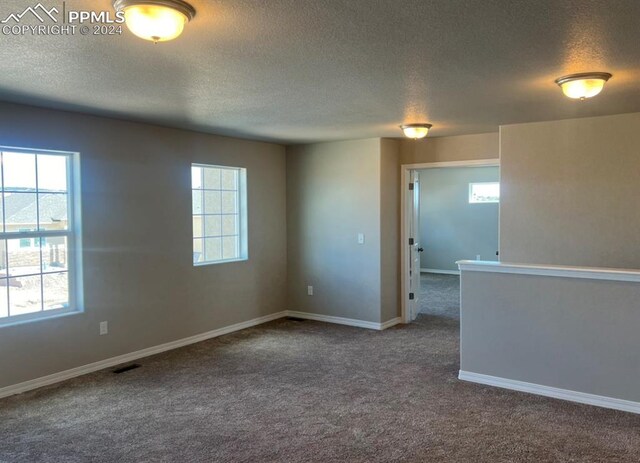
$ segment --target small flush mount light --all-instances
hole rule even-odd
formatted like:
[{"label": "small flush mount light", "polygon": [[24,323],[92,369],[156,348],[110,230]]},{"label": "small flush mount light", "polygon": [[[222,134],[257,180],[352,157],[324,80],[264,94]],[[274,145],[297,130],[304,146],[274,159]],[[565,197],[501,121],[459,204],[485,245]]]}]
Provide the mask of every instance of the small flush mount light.
[{"label": "small flush mount light", "polygon": [[556,83],[561,87],[564,94],[570,98],[584,100],[598,95],[602,90],[605,84],[612,76],[610,73],[602,72],[590,72],[588,73],[582,73],[566,75],[555,80]]},{"label": "small flush mount light", "polygon": [[113,4],[115,11],[124,11],[125,21],[131,32],[141,38],[155,43],[167,41],[177,38],[183,31],[185,25],[195,17],[196,11],[191,5],[182,0],[114,0]]},{"label": "small flush mount light", "polygon": [[417,123],[415,124],[406,124],[399,126],[403,131],[405,136],[409,138],[416,139],[421,139],[427,136],[429,131],[433,124],[423,123]]}]

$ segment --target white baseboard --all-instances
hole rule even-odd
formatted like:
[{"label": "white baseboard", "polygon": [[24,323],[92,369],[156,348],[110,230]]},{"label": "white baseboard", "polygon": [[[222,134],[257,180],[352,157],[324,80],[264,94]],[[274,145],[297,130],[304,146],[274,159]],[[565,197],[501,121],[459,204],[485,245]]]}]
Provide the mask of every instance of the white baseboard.
[{"label": "white baseboard", "polygon": [[381,328],[379,329],[384,330],[390,328],[398,324],[402,324],[402,318],[400,317],[396,317],[381,324]]},{"label": "white baseboard", "polygon": [[640,402],[631,401],[581,392],[547,386],[476,373],[460,370],[458,379],[466,381],[518,391],[564,400],[601,407],[640,414]]},{"label": "white baseboard", "polygon": [[306,319],[337,324],[376,330],[384,330],[401,322],[400,316],[386,322],[382,323],[373,322],[347,318],[303,312],[288,310],[287,315],[289,316]]},{"label": "white baseboard", "polygon": [[6,387],[0,389],[0,398],[25,392],[45,386],[114,366],[132,361],[213,338],[261,324],[287,316],[287,310],[278,313],[272,314],[211,331],[126,354],[114,357],[38,378]]},{"label": "white baseboard", "polygon": [[456,275],[460,275],[460,271],[458,270],[445,270],[437,269],[421,268],[420,271],[422,273],[433,273],[437,274]]},{"label": "white baseboard", "polygon": [[338,317],[320,315],[302,312],[285,310],[280,312],[225,327],[167,343],[114,357],[38,378],[13,385],[0,388],[0,399],[6,397],[36,389],[107,368],[196,343],[248,328],[288,316],[377,330],[384,330],[401,322],[400,316],[383,323],[377,323]]}]

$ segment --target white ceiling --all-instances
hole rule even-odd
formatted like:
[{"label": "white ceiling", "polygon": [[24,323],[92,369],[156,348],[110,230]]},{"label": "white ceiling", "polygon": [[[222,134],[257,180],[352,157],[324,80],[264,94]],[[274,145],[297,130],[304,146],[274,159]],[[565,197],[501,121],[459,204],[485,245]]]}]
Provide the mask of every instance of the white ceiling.
[{"label": "white ceiling", "polygon": [[[0,36],[0,100],[86,112],[228,135],[290,143],[370,137],[399,137],[398,123],[426,121],[434,123],[433,136],[493,132],[503,124],[640,111],[640,0],[191,0],[198,14],[178,40],[157,45],[138,39],[127,31],[116,37],[22,37]],[[591,70],[612,72],[614,76],[599,97],[583,102],[566,99],[552,80],[563,74]],[[111,11],[111,0],[67,0],[67,8]],[[36,0],[2,0],[0,18],[34,4]],[[61,5],[62,0],[41,0],[46,7]]]}]

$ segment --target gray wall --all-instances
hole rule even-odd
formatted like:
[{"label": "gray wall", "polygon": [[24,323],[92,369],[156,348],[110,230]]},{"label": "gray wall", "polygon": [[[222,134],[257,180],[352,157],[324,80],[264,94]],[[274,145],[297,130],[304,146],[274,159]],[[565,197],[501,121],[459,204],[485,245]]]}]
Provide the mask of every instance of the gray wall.
[{"label": "gray wall", "polygon": [[636,333],[640,324],[640,311],[637,304],[640,299],[640,283],[524,275],[516,275],[462,271],[461,290],[461,370],[548,386],[640,402],[640,339]]},{"label": "gray wall", "polygon": [[381,300],[382,305],[381,312],[381,321],[388,321],[400,315],[400,267],[400,169],[398,164],[400,145],[399,140],[383,139],[380,142],[381,164],[380,174],[381,196]]},{"label": "gray wall", "polygon": [[501,164],[502,186],[501,221],[501,259],[506,262],[532,263],[605,267],[640,268],[640,208],[637,201],[640,196],[640,113],[505,126],[501,128]]},{"label": "gray wall", "polygon": [[[97,117],[0,103],[0,139],[3,145],[80,152],[81,160],[84,287],[85,312],[78,315],[0,328],[0,387],[5,386],[270,314],[286,309],[286,243],[285,148],[278,145],[240,140]],[[193,162],[247,167],[248,180],[249,261],[199,267],[192,267],[192,239],[190,166]],[[98,336],[99,321],[109,321],[110,334]]]},{"label": "gray wall", "polygon": [[443,137],[430,137],[420,140],[414,140],[404,139],[400,140],[400,163],[405,164],[470,160],[487,159],[497,159],[499,155],[499,133],[490,133]]},{"label": "gray wall", "polygon": [[498,203],[486,204],[468,204],[469,182],[499,182],[499,167],[474,167],[472,168],[441,168],[420,170],[420,244],[424,249],[421,258],[421,268],[456,271],[457,267],[455,262],[459,260],[475,260],[477,255],[481,255],[481,260],[497,260],[499,208]]},{"label": "gray wall", "polygon": [[[380,139],[359,140],[291,146],[287,148],[288,294],[288,309],[312,313],[376,322],[381,322],[381,168]],[[364,246],[357,243],[357,233],[364,233],[366,238]],[[314,285],[314,296],[307,296],[307,285]]]}]

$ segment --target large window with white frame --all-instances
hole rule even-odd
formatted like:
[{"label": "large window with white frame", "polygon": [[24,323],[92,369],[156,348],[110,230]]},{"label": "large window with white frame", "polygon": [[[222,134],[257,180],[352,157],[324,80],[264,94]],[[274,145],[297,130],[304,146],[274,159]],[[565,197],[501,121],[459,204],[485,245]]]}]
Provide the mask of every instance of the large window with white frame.
[{"label": "large window with white frame", "polygon": [[76,251],[76,246],[79,242],[79,227],[76,223],[78,209],[75,194],[77,182],[75,164],[77,154],[4,148],[0,148],[0,280],[0,325],[43,318],[80,310],[77,280],[79,269],[79,255]]},{"label": "large window with white frame", "polygon": [[244,168],[210,165],[192,164],[192,207],[193,229],[193,265],[214,264],[244,260],[248,259],[247,242],[246,172]]}]

